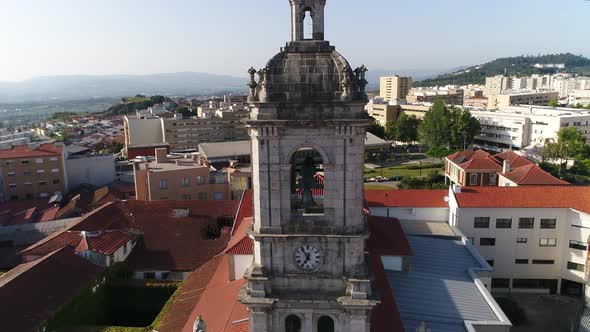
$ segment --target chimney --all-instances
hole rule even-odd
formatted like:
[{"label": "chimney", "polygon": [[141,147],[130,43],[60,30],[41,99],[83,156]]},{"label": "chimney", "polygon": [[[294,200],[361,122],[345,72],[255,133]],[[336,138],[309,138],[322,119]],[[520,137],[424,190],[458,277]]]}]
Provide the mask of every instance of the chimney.
[{"label": "chimney", "polygon": [[165,163],[168,161],[167,156],[167,148],[156,148],[155,151],[156,163]]},{"label": "chimney", "polygon": [[458,194],[462,192],[462,188],[461,185],[455,184],[453,187],[453,192],[456,194]]},{"label": "chimney", "polygon": [[511,164],[510,160],[504,160],[503,165],[503,174],[509,173],[511,169]]}]

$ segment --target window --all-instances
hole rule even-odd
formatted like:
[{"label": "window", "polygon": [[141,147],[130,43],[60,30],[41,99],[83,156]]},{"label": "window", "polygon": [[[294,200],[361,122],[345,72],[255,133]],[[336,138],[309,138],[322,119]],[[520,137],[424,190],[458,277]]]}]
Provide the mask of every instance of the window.
[{"label": "window", "polygon": [[15,172],[8,172],[7,175],[9,177],[14,177],[15,176]]},{"label": "window", "polygon": [[155,272],[144,272],[143,274],[143,278],[146,279],[155,279]]},{"label": "window", "polygon": [[190,194],[184,194],[182,195],[183,199],[184,200],[191,200],[192,198]]},{"label": "window", "polygon": [[510,283],[510,279],[508,278],[492,278],[492,288],[509,288]]},{"label": "window", "polygon": [[494,174],[490,174],[490,182],[489,180],[490,185],[496,185],[497,183],[497,174],[493,173]]},{"label": "window", "polygon": [[198,176],[196,177],[197,185],[204,185],[206,182],[206,177],[204,176]]},{"label": "window", "polygon": [[27,186],[32,186],[32,182],[25,182],[24,185]]},{"label": "window", "polygon": [[28,176],[32,175],[32,172],[29,170],[25,170],[23,173],[24,176]]},{"label": "window", "polygon": [[181,183],[182,187],[189,187],[190,185],[190,179],[187,177],[183,177]]},{"label": "window", "polygon": [[524,244],[528,242],[528,239],[526,238],[517,238],[516,242],[522,244]]},{"label": "window", "polygon": [[494,238],[480,238],[480,246],[495,246],[496,239]]},{"label": "window", "polygon": [[14,161],[12,160],[8,160],[4,163],[8,166],[10,166],[14,164]]},{"label": "window", "polygon": [[159,188],[163,190],[169,189],[168,188],[168,181],[165,179],[161,179],[159,184]]},{"label": "window", "polygon": [[222,192],[215,192],[214,195],[214,199],[217,200],[223,200],[224,198],[224,196]]},{"label": "window", "polygon": [[301,320],[298,316],[294,315],[289,315],[285,320],[285,332],[301,332],[302,325]]},{"label": "window", "polygon": [[529,260],[527,259],[515,259],[515,264],[529,264]]},{"label": "window", "polygon": [[493,267],[495,262],[494,262],[493,258],[492,260],[486,260],[486,262],[491,266],[489,267]]},{"label": "window", "polygon": [[549,260],[537,259],[533,259],[532,262],[532,264],[549,265],[554,264],[554,260]]},{"label": "window", "polygon": [[544,247],[556,247],[556,245],[557,239],[553,238],[543,238],[539,239],[539,246]]},{"label": "window", "polygon": [[44,198],[49,197],[49,193],[41,193],[38,195],[42,198]]},{"label": "window", "polygon": [[17,185],[15,184],[9,184],[9,188],[16,188]]},{"label": "window", "polygon": [[510,218],[499,218],[497,219],[496,220],[496,228],[502,228],[507,229],[511,228],[512,223],[512,219]]},{"label": "window", "polygon": [[46,185],[46,181],[41,181],[40,180],[39,185],[42,186]]},{"label": "window", "polygon": [[52,171],[50,172],[54,173],[58,173],[59,171],[59,169],[55,168],[50,170]]},{"label": "window", "polygon": [[569,248],[581,250],[587,251],[587,244],[584,242],[572,240],[570,240],[569,243]]},{"label": "window", "polygon": [[519,218],[519,228],[524,229],[530,229],[534,228],[534,218]]},{"label": "window", "polygon": [[35,163],[37,164],[41,164],[45,161],[41,158],[37,158],[36,160],[35,158]]},{"label": "window", "polygon": [[206,200],[207,198],[207,193],[205,192],[199,192],[197,196],[198,200]]},{"label": "window", "polygon": [[573,270],[577,271],[584,272],[585,268],[585,265],[576,263],[569,261],[567,263],[567,269],[569,270]]},{"label": "window", "polygon": [[475,217],[474,220],[474,228],[489,228],[490,218],[488,217]]},{"label": "window", "polygon": [[60,182],[60,180],[59,179],[55,179],[51,182],[54,184],[59,184]]},{"label": "window", "polygon": [[58,160],[58,158],[56,157],[51,157],[50,160],[52,162],[57,162]]},{"label": "window", "polygon": [[470,174],[469,175],[469,185],[477,185],[478,183],[478,175],[476,173],[472,173]]},{"label": "window", "polygon": [[29,160],[21,160],[21,164],[26,165],[24,164],[29,164]]},{"label": "window", "polygon": [[556,219],[541,219],[540,224],[540,228],[543,229],[555,229],[556,227]]},{"label": "window", "polygon": [[37,169],[37,174],[43,174],[46,172],[44,170],[40,169],[38,171]]}]

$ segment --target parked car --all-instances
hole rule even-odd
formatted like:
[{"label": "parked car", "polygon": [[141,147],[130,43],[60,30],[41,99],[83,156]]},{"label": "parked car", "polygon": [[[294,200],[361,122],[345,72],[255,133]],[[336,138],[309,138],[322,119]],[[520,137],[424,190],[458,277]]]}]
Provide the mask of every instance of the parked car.
[{"label": "parked car", "polygon": [[401,181],[402,179],[402,177],[400,176],[392,176],[394,177],[390,177],[389,180],[390,181]]}]

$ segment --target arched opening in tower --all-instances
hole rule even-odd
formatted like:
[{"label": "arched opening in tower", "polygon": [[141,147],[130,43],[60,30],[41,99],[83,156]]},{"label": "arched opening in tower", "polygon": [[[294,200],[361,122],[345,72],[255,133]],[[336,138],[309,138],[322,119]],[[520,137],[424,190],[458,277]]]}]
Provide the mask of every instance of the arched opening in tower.
[{"label": "arched opening in tower", "polygon": [[302,325],[301,320],[298,316],[294,315],[289,315],[285,320],[285,332],[301,332]]},{"label": "arched opening in tower", "polygon": [[313,38],[313,20],[312,13],[310,9],[306,9],[304,13],[304,18],[303,23],[304,33],[303,37],[307,40],[312,40]]},{"label": "arched opening in tower", "polygon": [[317,331],[320,332],[334,332],[335,330],[334,321],[331,317],[327,316],[323,316],[318,320],[318,324]]},{"label": "arched opening in tower", "polygon": [[304,214],[320,214],[324,213],[324,162],[320,153],[312,148],[301,148],[294,153],[291,160],[291,191],[292,209]]}]

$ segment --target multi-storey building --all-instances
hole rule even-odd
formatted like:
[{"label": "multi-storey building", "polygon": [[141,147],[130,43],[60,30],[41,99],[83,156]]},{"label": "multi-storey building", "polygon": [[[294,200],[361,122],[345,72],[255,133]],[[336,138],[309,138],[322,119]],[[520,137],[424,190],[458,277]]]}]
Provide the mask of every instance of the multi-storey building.
[{"label": "multi-storey building", "polygon": [[410,91],[406,98],[408,103],[432,103],[438,99],[443,99],[446,105],[463,105],[464,95],[464,91],[461,89],[452,87],[448,87],[426,88],[415,88]]},{"label": "multi-storey building", "polygon": [[559,97],[558,92],[547,92],[525,91],[512,91],[508,90],[496,95],[488,95],[488,109],[501,109],[513,105],[547,105],[550,101]]},{"label": "multi-storey building", "polygon": [[156,149],[156,155],[155,162],[136,162],[134,166],[134,173],[136,194],[137,200],[227,200],[229,197],[229,188],[227,174],[213,170],[209,166],[200,164],[199,162],[191,158],[168,158],[166,148]]},{"label": "multi-storey building", "polygon": [[63,147],[56,143],[20,145],[0,150],[0,201],[42,198],[48,198],[57,192],[64,193],[65,185]]},{"label": "multi-storey building", "polygon": [[385,126],[389,122],[396,121],[401,110],[400,105],[396,105],[387,101],[374,98],[370,100],[366,107],[367,113],[371,116],[375,118],[380,125]]},{"label": "multi-storey building", "polygon": [[405,100],[408,94],[412,87],[412,80],[410,77],[406,77],[395,75],[396,76],[380,77],[380,97],[388,101],[399,100]]}]

